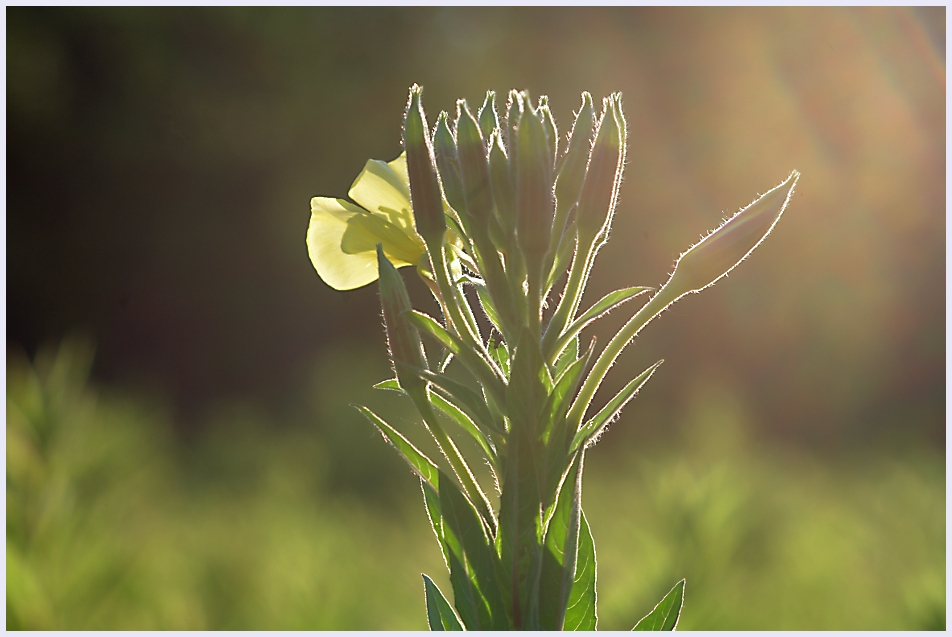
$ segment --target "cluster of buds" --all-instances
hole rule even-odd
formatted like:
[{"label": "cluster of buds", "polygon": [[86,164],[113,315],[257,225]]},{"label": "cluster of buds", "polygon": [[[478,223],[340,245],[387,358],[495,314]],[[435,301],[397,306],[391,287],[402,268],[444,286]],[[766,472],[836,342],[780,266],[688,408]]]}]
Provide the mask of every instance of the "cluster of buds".
[{"label": "cluster of buds", "polygon": [[[584,454],[661,364],[661,360],[631,381],[593,416],[587,408],[613,362],[644,325],[682,295],[705,288],[744,259],[774,226],[786,205],[798,176],[796,172],[682,255],[670,280],[642,306],[596,357],[594,339],[587,348],[580,347],[580,331],[616,307],[652,289],[634,286],[610,293],[581,314],[578,309],[597,253],[609,236],[625,163],[628,132],[619,93],[604,98],[599,111],[586,92],[564,145],[545,96],[533,103],[526,91],[511,91],[502,118],[491,90],[475,116],[464,99],[457,102],[455,118],[443,111],[431,130],[422,103],[422,88],[412,86],[404,122],[404,155],[390,163],[369,162],[350,193],[364,208],[339,199],[314,198],[308,245],[313,264],[324,277],[354,288],[379,276],[381,304],[396,377],[376,386],[409,395],[445,460],[434,461],[417,449],[406,437],[364,406],[360,408],[420,477],[428,513],[450,573],[455,602],[451,605],[432,581],[424,575],[428,618],[433,629],[595,629],[595,547],[580,503]],[[495,508],[445,427],[447,420],[476,442],[499,496]],[[398,266],[414,265],[440,304],[442,318],[413,310]],[[676,624],[683,593],[683,580],[637,627],[670,628]],[[468,384],[446,373],[450,361],[458,361],[472,379]],[[430,366],[422,342],[442,353],[438,364]],[[555,310],[543,316],[551,293]],[[478,305],[464,292],[474,287]]]}]

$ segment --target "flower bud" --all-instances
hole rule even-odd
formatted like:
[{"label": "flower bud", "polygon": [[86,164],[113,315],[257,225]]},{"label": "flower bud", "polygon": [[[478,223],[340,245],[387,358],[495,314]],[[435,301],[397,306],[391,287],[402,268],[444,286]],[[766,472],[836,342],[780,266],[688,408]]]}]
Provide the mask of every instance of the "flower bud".
[{"label": "flower bud", "polygon": [[582,105],[579,110],[569,137],[569,144],[557,175],[555,190],[559,215],[563,219],[567,216],[568,212],[578,201],[591,151],[595,122],[594,108],[591,95],[585,91],[582,95]]},{"label": "flower bud", "polygon": [[493,197],[490,182],[488,160],[485,145],[478,125],[469,110],[465,100],[459,100],[457,104],[459,114],[457,120],[458,151],[464,197],[469,220],[475,232],[485,234],[488,230],[488,224],[493,208]]},{"label": "flower bud", "polygon": [[419,334],[403,313],[412,309],[406,288],[401,276],[384,254],[381,243],[376,246],[378,264],[380,297],[387,337],[395,372],[400,386],[407,391],[426,383],[417,374],[406,367],[407,365],[422,369],[427,369],[421,340]]},{"label": "flower bud", "polygon": [[[497,128],[491,135],[489,145],[489,156],[490,174],[497,224],[490,225],[491,237],[498,250],[508,252],[515,230],[514,190],[510,180],[510,173],[509,160],[502,145],[501,131]],[[499,232],[493,232],[495,225],[499,228]]]},{"label": "flower bud", "polygon": [[487,93],[483,104],[478,113],[479,126],[484,139],[488,139],[494,130],[499,127],[498,117],[495,106],[495,92],[490,90]]},{"label": "flower bud", "polygon": [[415,84],[411,88],[405,119],[404,132],[404,143],[407,159],[407,167],[414,221],[417,232],[429,246],[442,246],[446,227],[441,190],[428,128],[421,101],[422,88]]},{"label": "flower bud", "polygon": [[517,134],[518,126],[524,107],[524,101],[522,93],[513,89],[509,94],[509,100],[507,108],[507,112],[505,134],[506,132],[505,141],[510,167],[510,180],[514,185],[516,181],[516,159],[518,152],[518,145]]},{"label": "flower bud", "polygon": [[548,104],[548,96],[541,96],[539,99],[538,113],[548,138],[548,148],[553,166],[558,153],[558,134],[556,125]]},{"label": "flower bud", "polygon": [[459,168],[457,143],[447,123],[448,114],[443,110],[438,117],[433,136],[433,143],[435,159],[443,189],[446,198],[451,207],[461,215],[465,215],[465,202]]},{"label": "flower bud", "polygon": [[771,231],[785,209],[799,177],[799,172],[793,171],[787,179],[738,212],[694,246],[680,256],[670,280],[666,287],[672,298],[691,292],[696,292],[712,284],[730,271],[753,251]]},{"label": "flower bud", "polygon": [[522,115],[518,126],[516,166],[516,232],[517,240],[526,262],[528,271],[532,272],[541,267],[550,243],[554,209],[553,186],[553,168],[549,152],[549,142],[540,115],[527,105],[527,109]]},{"label": "flower bud", "polygon": [[592,242],[600,235],[607,234],[617,199],[617,191],[623,169],[624,147],[627,141],[622,138],[615,112],[620,109],[620,96],[613,95],[603,101],[603,111],[591,157],[578,201],[577,222],[580,241]]}]

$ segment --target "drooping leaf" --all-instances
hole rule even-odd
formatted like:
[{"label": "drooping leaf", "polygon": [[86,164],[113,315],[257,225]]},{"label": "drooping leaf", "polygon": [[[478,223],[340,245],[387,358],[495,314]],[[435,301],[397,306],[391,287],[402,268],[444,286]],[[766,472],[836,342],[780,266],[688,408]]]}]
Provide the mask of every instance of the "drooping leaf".
[{"label": "drooping leaf", "polygon": [[678,622],[683,602],[685,580],[681,579],[655,607],[652,611],[634,626],[633,631],[675,631]]},{"label": "drooping leaf", "polygon": [[423,576],[425,587],[426,608],[429,627],[431,631],[460,631],[464,630],[459,620],[451,606],[435,583],[424,573]]},{"label": "drooping leaf", "polygon": [[630,382],[591,419],[582,426],[576,434],[570,446],[570,450],[574,450],[598,438],[603,431],[620,412],[627,402],[633,398],[641,387],[645,384],[654,372],[664,361],[662,360],[656,363]]},{"label": "drooping leaf", "polygon": [[653,289],[649,287],[632,287],[614,291],[606,295],[580,316],[567,327],[563,334],[559,335],[551,351],[546,353],[545,346],[549,343],[544,343],[544,351],[548,361],[558,355],[581,330],[619,306],[635,297]]},{"label": "drooping leaf", "polygon": [[575,574],[566,610],[563,630],[584,631],[592,631],[596,629],[597,620],[596,609],[596,560],[594,542],[584,512],[581,512]]},{"label": "drooping leaf", "polygon": [[445,398],[437,392],[430,392],[429,397],[430,401],[439,409],[451,418],[465,430],[477,442],[492,465],[496,466],[497,462],[497,458],[495,449],[492,443],[467,414],[451,401]]},{"label": "drooping leaf", "polygon": [[365,406],[355,405],[358,410],[371,421],[381,434],[398,452],[408,463],[416,474],[435,488],[439,488],[438,467],[404,437],[378,416]]},{"label": "drooping leaf", "polygon": [[444,536],[450,557],[450,575],[457,609],[464,624],[470,630],[504,629],[508,627],[504,605],[496,585],[496,556],[485,527],[473,505],[445,475],[441,475],[439,494]]}]

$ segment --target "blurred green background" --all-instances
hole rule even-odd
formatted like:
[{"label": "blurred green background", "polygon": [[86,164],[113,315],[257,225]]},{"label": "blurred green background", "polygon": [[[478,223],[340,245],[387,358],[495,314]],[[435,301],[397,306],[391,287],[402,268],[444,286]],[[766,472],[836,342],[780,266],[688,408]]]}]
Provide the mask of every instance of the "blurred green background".
[{"label": "blurred green background", "polygon": [[[600,628],[628,629],[681,577],[688,577],[682,629],[908,629],[945,627],[945,8],[237,8],[63,8],[7,7],[7,628],[65,629],[424,629],[422,570],[449,586],[412,474],[348,404],[366,403],[405,430],[417,427],[410,407],[369,387],[390,375],[374,285],[342,294],[325,286],[309,264],[304,241],[312,195],[343,196],[368,157],[390,160],[400,152],[400,126],[409,84],[419,82],[431,119],[461,96],[478,106],[487,88],[546,94],[564,132],[584,89],[599,97],[622,90],[629,129],[628,165],[611,241],[600,253],[587,299],[626,285],[660,285],[681,250],[797,168],[803,175],[788,212],[758,252],[716,287],[681,301],[645,331],[608,376],[606,395],[661,357],[666,364],[589,456],[585,501],[598,552]],[[628,316],[625,308],[591,331],[603,341]],[[426,290],[408,275],[412,295],[422,304]]]}]

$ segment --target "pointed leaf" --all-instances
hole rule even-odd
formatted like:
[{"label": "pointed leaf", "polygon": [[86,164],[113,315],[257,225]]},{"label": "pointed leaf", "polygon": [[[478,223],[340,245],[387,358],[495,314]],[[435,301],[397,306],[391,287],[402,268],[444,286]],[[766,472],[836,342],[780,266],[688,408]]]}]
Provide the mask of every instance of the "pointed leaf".
[{"label": "pointed leaf", "polygon": [[452,608],[436,584],[427,575],[423,574],[428,622],[431,631],[462,631],[463,627]]},{"label": "pointed leaf", "polygon": [[496,452],[491,442],[467,414],[458,407],[451,401],[445,398],[437,392],[431,392],[428,397],[434,405],[458,424],[477,442],[491,464],[495,467],[497,463],[497,459]]},{"label": "pointed leaf", "polygon": [[605,429],[621,411],[625,404],[635,396],[640,388],[644,385],[654,372],[663,362],[663,358],[630,382],[590,420],[583,425],[576,434],[569,449],[574,450],[584,445],[594,444]]},{"label": "pointed leaf", "polygon": [[443,529],[443,522],[438,493],[436,489],[426,481],[421,480],[421,485],[424,497],[425,508],[433,530],[438,542],[445,565],[448,570],[450,567],[450,560]]},{"label": "pointed leaf", "polygon": [[594,542],[584,513],[582,511],[579,532],[575,574],[566,611],[563,630],[584,631],[592,631],[596,629],[597,620],[596,611],[596,560]]},{"label": "pointed leaf", "polygon": [[550,519],[546,530],[540,590],[540,622],[543,628],[549,630],[561,630],[564,622],[567,603],[574,581],[580,524],[581,482],[582,454],[578,454],[573,461],[558,494],[557,504]]},{"label": "pointed leaf", "polygon": [[469,501],[448,477],[441,475],[439,494],[444,536],[450,556],[450,573],[457,609],[467,629],[474,630],[504,629],[508,626],[504,606],[496,584],[495,552],[477,512]]},{"label": "pointed leaf", "polygon": [[485,284],[481,285],[473,285],[476,289],[479,300],[484,312],[494,327],[498,332],[502,333],[501,320],[487,288]]},{"label": "pointed leaf", "polygon": [[579,351],[579,340],[576,334],[568,343],[557,358],[553,372],[555,377],[558,378],[563,374],[566,368],[578,359]]},{"label": "pointed leaf", "polygon": [[403,314],[424,335],[450,350],[463,364],[483,386],[500,397],[504,394],[505,386],[502,381],[500,373],[490,365],[482,355],[464,343],[457,337],[449,332],[434,319],[428,315],[418,311],[412,310]]},{"label": "pointed leaf", "polygon": [[365,406],[354,405],[358,410],[369,419],[382,435],[410,465],[416,474],[435,488],[439,485],[438,469],[436,465],[405,438],[382,419]]},{"label": "pointed leaf", "polygon": [[373,385],[373,389],[377,389],[393,391],[400,393],[405,393],[403,389],[400,387],[398,379],[393,379],[385,380]]},{"label": "pointed leaf", "polygon": [[419,375],[432,383],[433,387],[445,397],[452,400],[469,415],[478,426],[499,433],[505,433],[502,427],[493,416],[480,394],[461,383],[450,378],[446,374],[433,372],[421,369],[413,369]]},{"label": "pointed leaf", "polygon": [[[653,289],[649,287],[632,287],[614,291],[606,295],[580,316],[566,328],[564,333],[560,335],[553,348],[553,354],[560,353],[565,346],[583,329],[615,308],[633,298]],[[554,356],[547,356],[548,361]]]},{"label": "pointed leaf", "polygon": [[652,611],[635,625],[632,631],[672,631],[676,629],[682,607],[685,582],[683,578],[673,588],[655,607]]}]

